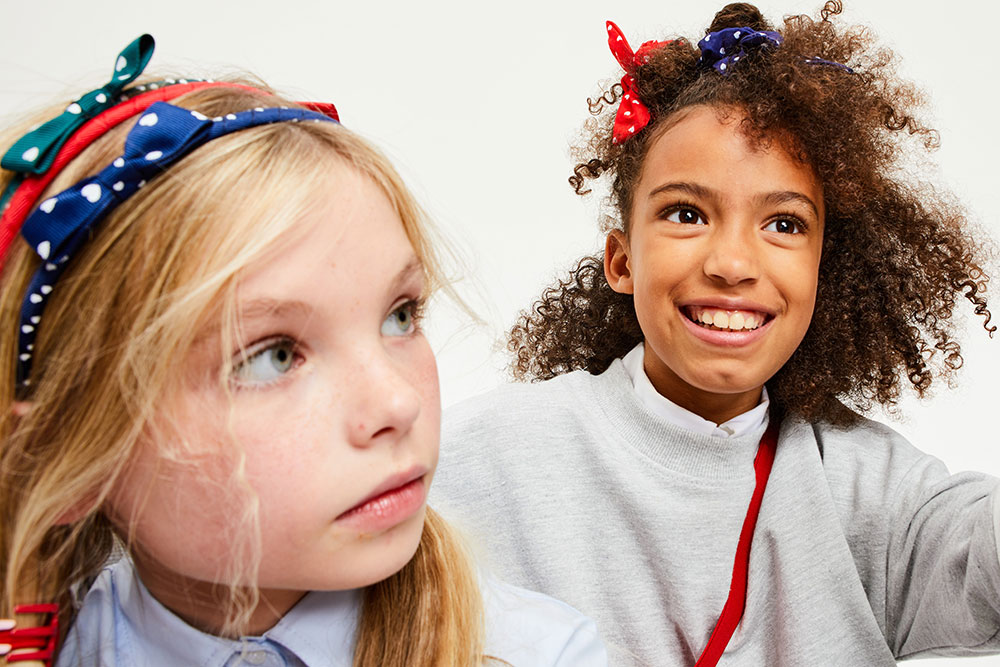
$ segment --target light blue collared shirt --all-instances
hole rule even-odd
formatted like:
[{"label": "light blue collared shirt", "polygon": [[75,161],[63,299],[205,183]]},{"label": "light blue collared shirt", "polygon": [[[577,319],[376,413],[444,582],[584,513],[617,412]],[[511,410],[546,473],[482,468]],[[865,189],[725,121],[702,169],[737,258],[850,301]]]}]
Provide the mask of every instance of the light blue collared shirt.
[{"label": "light blue collared shirt", "polygon": [[[233,640],[210,635],[191,627],[152,597],[135,572],[129,559],[125,557],[105,569],[87,594],[57,660],[57,667],[161,667],[177,665],[205,667],[257,666],[262,667],[350,667],[353,659],[355,633],[361,598],[359,591],[310,592],[264,635]],[[607,654],[593,622],[568,605],[541,594],[489,580],[482,585],[486,623],[486,653],[518,667],[607,667]]]}]

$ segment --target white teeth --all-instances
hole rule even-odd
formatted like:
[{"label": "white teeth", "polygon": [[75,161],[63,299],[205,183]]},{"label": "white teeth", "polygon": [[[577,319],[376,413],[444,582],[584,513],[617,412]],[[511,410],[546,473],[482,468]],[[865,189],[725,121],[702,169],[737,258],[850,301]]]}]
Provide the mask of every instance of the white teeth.
[{"label": "white teeth", "polygon": [[731,331],[752,330],[763,324],[766,318],[764,314],[751,311],[730,311],[699,307],[689,307],[688,312],[690,319],[701,324]]}]

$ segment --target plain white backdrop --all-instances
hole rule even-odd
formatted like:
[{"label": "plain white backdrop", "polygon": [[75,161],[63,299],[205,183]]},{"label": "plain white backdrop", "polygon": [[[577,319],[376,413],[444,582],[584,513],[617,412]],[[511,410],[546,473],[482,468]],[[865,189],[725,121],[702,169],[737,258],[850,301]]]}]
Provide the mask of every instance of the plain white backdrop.
[{"label": "plain white backdrop", "polygon": [[[140,33],[151,32],[158,43],[149,71],[198,77],[245,70],[300,98],[336,102],[344,124],[368,137],[389,155],[462,259],[457,290],[484,321],[477,325],[453,306],[442,304],[430,315],[429,332],[438,355],[445,406],[506,381],[506,358],[496,345],[518,313],[577,258],[596,249],[602,240],[597,231],[598,202],[575,197],[565,180],[573,168],[567,147],[587,115],[586,98],[621,75],[606,45],[605,19],[615,20],[635,47],[645,40],[681,35],[697,39],[722,3],[588,0],[560,3],[513,1],[483,5],[466,2],[349,3],[317,0],[218,2],[187,0],[127,2],[50,0],[0,3],[0,126],[47,102],[76,96],[107,81],[117,52]],[[843,21],[868,25],[902,58],[901,71],[930,94],[925,119],[942,133],[937,181],[961,197],[988,245],[1000,239],[1000,197],[997,180],[1000,133],[995,124],[1000,100],[996,70],[996,39],[988,31],[992,4],[982,0],[856,0],[847,6]],[[977,469],[1000,475],[1000,435],[996,426],[1000,348],[971,317],[961,322],[966,363],[955,388],[940,386],[929,401],[905,400],[897,417],[873,413],[956,470]],[[790,13],[818,13],[820,0],[757,3],[773,22]],[[969,660],[930,660],[925,665],[1000,665],[1000,657]],[[1000,316],[1000,296],[991,305]]]}]

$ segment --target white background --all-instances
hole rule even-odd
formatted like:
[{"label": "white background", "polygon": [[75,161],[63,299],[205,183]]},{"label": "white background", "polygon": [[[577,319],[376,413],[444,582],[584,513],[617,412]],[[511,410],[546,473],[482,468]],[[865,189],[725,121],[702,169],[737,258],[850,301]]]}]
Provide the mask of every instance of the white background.
[{"label": "white background", "polygon": [[[194,76],[246,69],[298,98],[335,101],[346,125],[370,138],[388,153],[463,260],[458,290],[485,322],[478,325],[445,303],[432,312],[429,330],[438,355],[445,406],[505,381],[505,356],[494,348],[519,311],[574,260],[598,247],[597,204],[575,196],[565,181],[573,166],[566,149],[586,116],[586,98],[621,75],[606,45],[605,19],[615,20],[635,47],[645,40],[680,35],[697,39],[722,3],[587,0],[565,3],[511,1],[500,3],[377,3],[172,0],[168,2],[47,1],[0,1],[0,125],[54,98],[71,98],[107,80],[117,51],[142,32],[152,32],[158,44],[149,72]],[[1000,199],[996,175],[1000,133],[994,124],[999,103],[996,38],[980,15],[995,16],[986,0],[859,0],[847,8],[845,20],[872,26],[883,42],[902,55],[901,71],[918,82],[931,96],[926,119],[942,132],[938,179],[966,202],[973,221],[982,226],[984,245],[1000,239]],[[932,401],[906,400],[898,417],[876,413],[925,450],[943,458],[953,470],[978,469],[1000,475],[1000,439],[994,418],[999,409],[995,388],[1000,369],[1000,342],[989,340],[974,319],[962,323],[966,363],[956,388],[939,387]],[[773,22],[788,13],[816,13],[820,0],[767,1],[758,4]],[[957,664],[1000,665],[1000,658],[982,658]],[[952,664],[956,660],[933,660],[926,666]],[[992,307],[1000,316],[1000,297]]]}]

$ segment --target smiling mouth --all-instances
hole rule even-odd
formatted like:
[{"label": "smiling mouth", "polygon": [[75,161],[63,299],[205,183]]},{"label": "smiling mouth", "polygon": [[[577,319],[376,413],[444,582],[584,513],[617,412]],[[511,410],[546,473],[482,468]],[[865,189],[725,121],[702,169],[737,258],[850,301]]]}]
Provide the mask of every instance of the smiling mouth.
[{"label": "smiling mouth", "polygon": [[760,311],[742,310],[727,310],[715,308],[698,306],[684,306],[680,309],[688,319],[699,326],[710,330],[734,332],[752,331],[767,323],[773,316]]}]

